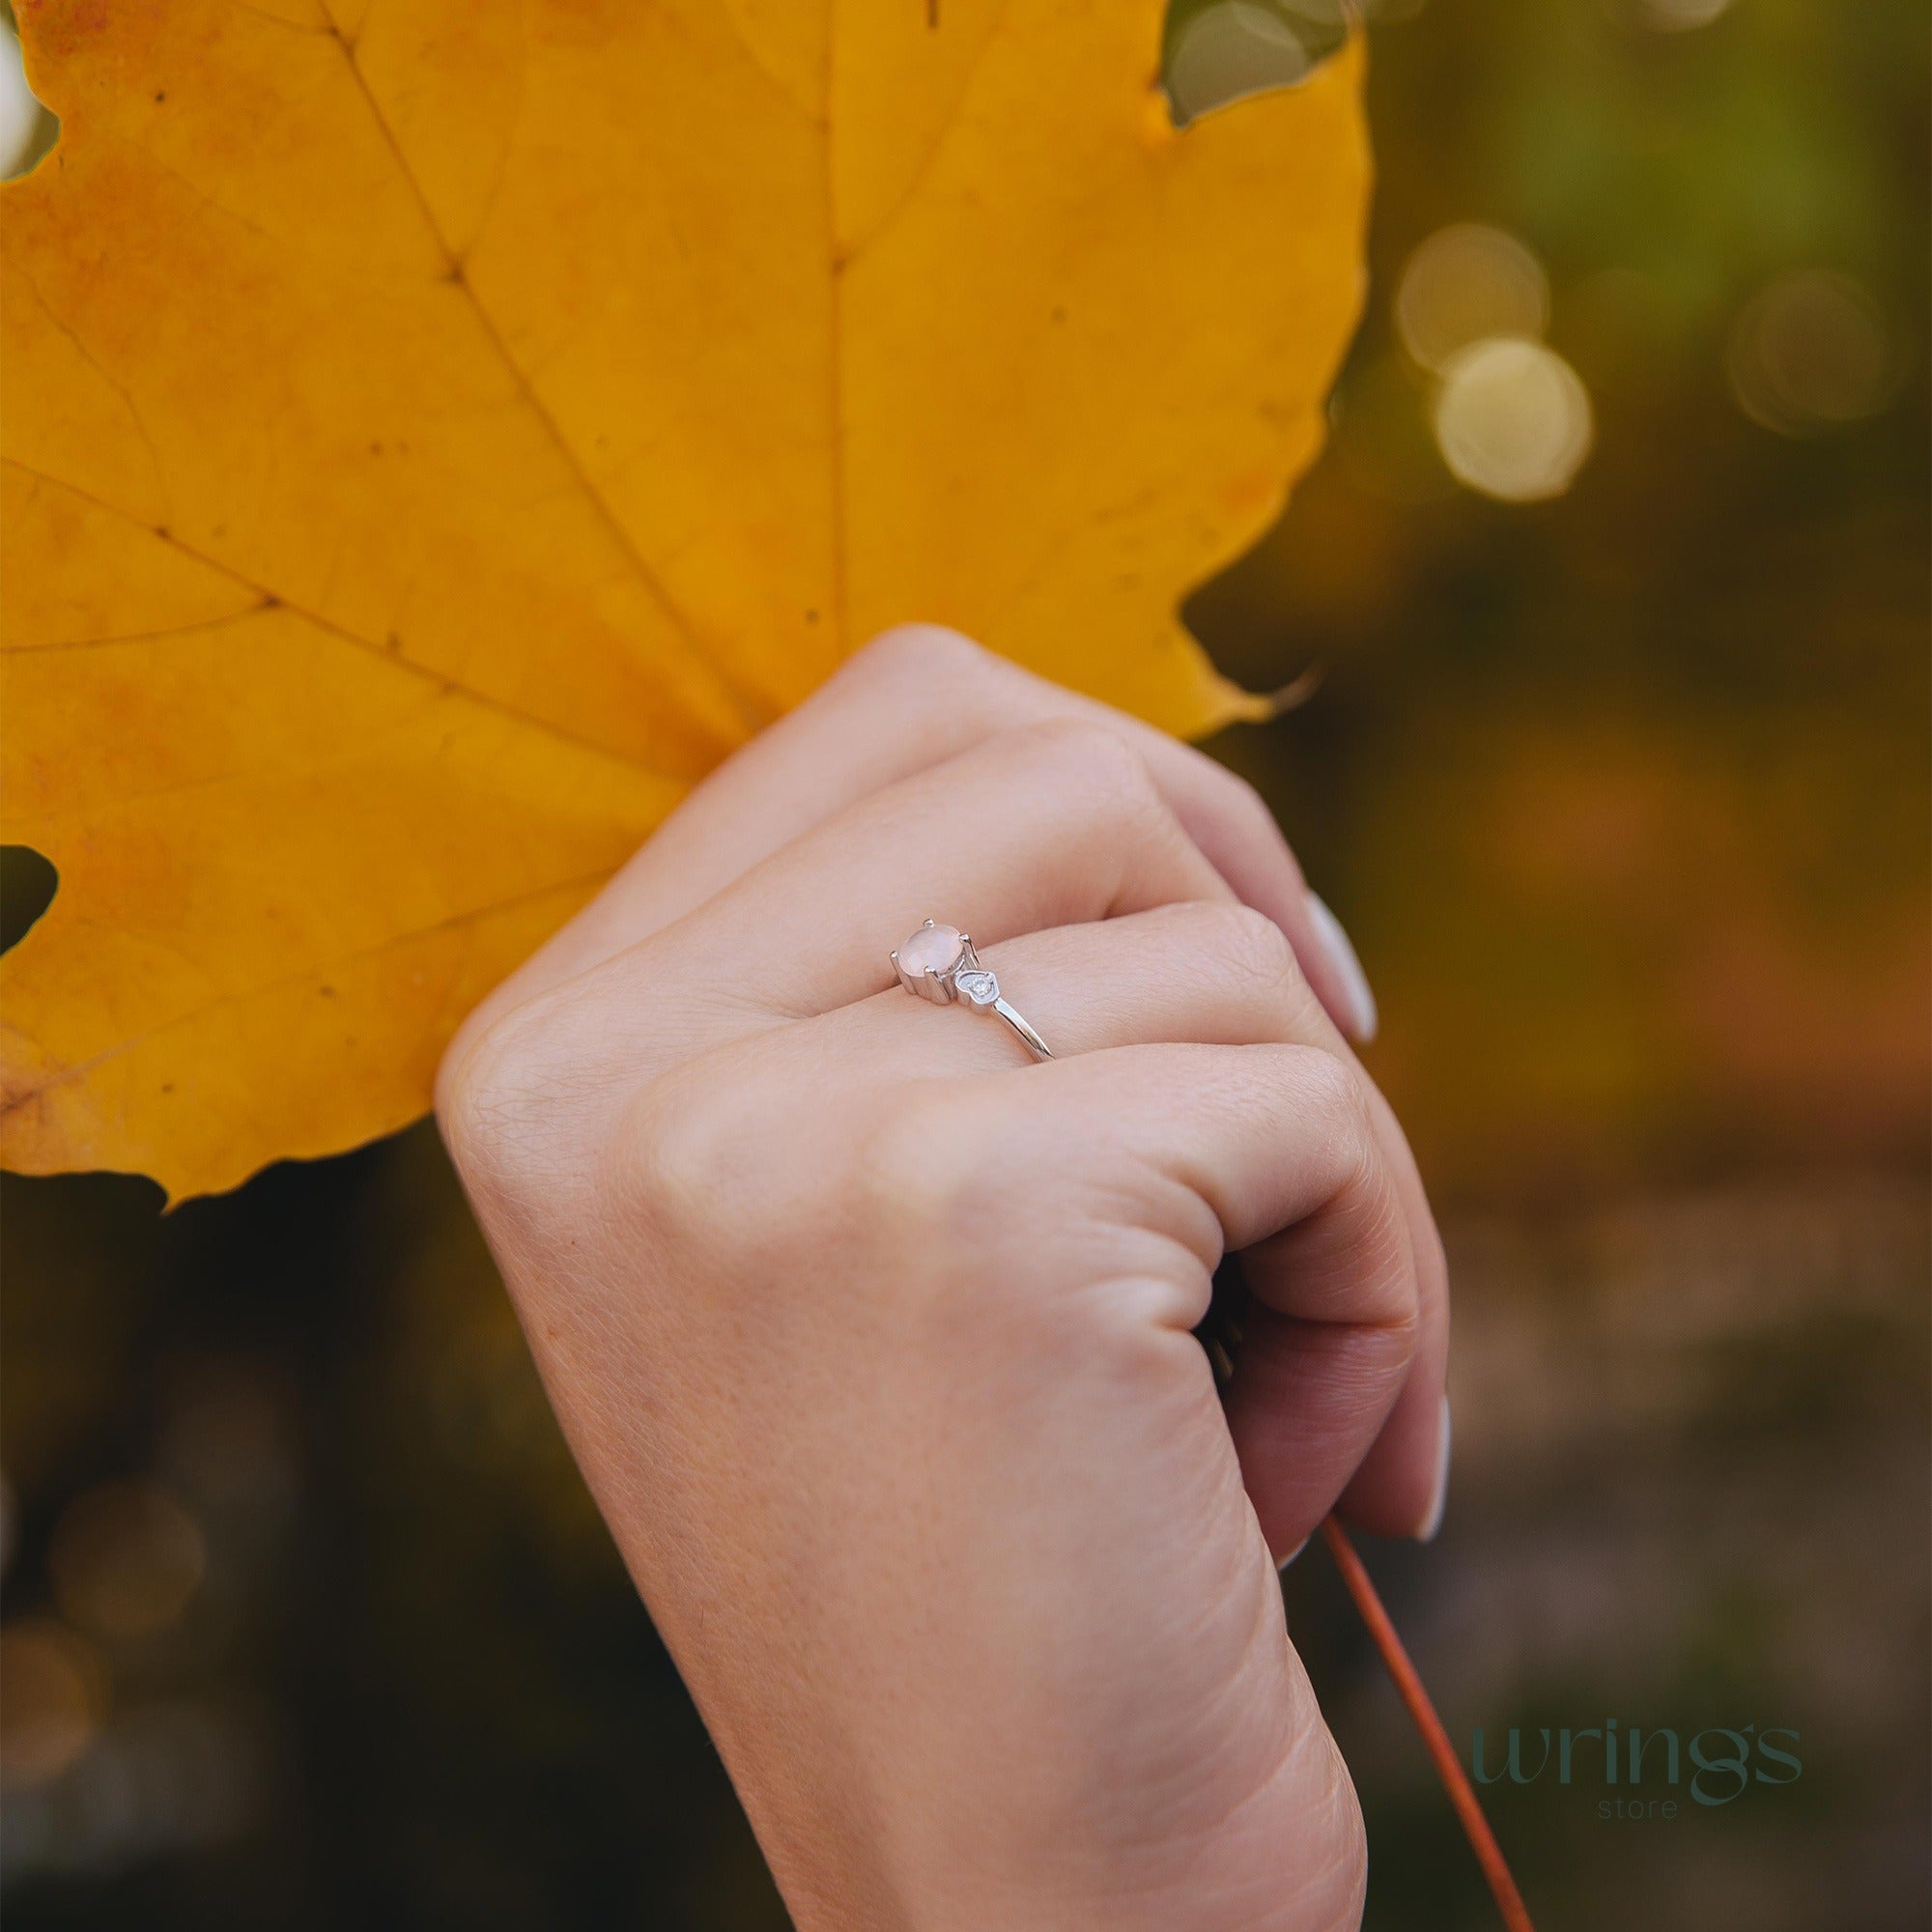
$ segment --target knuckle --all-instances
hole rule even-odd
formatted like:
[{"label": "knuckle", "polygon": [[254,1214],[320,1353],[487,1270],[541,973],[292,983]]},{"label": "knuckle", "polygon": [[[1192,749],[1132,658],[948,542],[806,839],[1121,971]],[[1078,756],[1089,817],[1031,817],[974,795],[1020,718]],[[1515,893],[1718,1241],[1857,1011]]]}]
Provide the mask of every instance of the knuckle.
[{"label": "knuckle", "polygon": [[1305,1117],[1315,1122],[1326,1147],[1325,1168],[1333,1179],[1334,1190],[1396,1201],[1368,1087],[1360,1071],[1341,1056],[1322,1047],[1289,1048],[1296,1057],[1296,1102]]},{"label": "knuckle", "polygon": [[1291,943],[1278,925],[1265,915],[1243,903],[1203,904],[1197,910],[1207,928],[1205,938],[1207,950],[1236,976],[1272,994],[1285,993],[1301,985],[1301,974]]},{"label": "knuckle", "polygon": [[1084,802],[1107,819],[1166,813],[1166,805],[1145,758],[1122,734],[1095,721],[1066,717],[1029,726],[1024,733],[1030,752],[1048,769],[1073,782]]},{"label": "knuckle", "polygon": [[1029,1220],[1017,1194],[1025,1179],[1010,1155],[1005,1122],[996,1109],[976,1105],[954,1089],[943,1094],[896,1098],[850,1137],[842,1163],[841,1219],[860,1234],[873,1279],[894,1284],[895,1320],[908,1321],[939,1348],[998,1346],[1017,1321],[1022,1327],[1037,1322],[1040,1299],[1028,1292],[1030,1255],[1015,1250],[1015,1235]]},{"label": "knuckle", "polygon": [[1383,1185],[1363,1202],[1360,1245],[1367,1260],[1364,1274],[1374,1285],[1373,1315],[1401,1371],[1405,1373],[1417,1354],[1421,1336],[1421,1300],[1419,1283],[1403,1212],[1391,1190]]},{"label": "knuckle", "polygon": [[[845,1179],[856,1212],[888,1248],[924,1246],[936,1236],[971,1236],[977,1198],[994,1192],[988,1175],[992,1143],[974,1112],[937,1094],[901,1096],[891,1107],[879,1110],[854,1133],[845,1161]],[[945,1239],[945,1252],[954,1252],[968,1242]]]},{"label": "knuckle", "polygon": [[1338,1055],[1321,1046],[1298,1045],[1285,1048],[1293,1071],[1297,1103],[1307,1117],[1319,1122],[1356,1171],[1365,1168],[1373,1158],[1375,1147],[1374,1122],[1360,1075]]},{"label": "knuckle", "polygon": [[495,1081],[493,1028],[478,1031],[461,1030],[442,1058],[436,1076],[433,1110],[454,1164],[462,1171],[471,1155],[474,1126],[489,1106],[486,1097]]},{"label": "knuckle", "polygon": [[470,1038],[460,1037],[438,1073],[436,1108],[439,1124],[456,1169],[471,1191],[512,1192],[525,1172],[537,1165],[541,1146],[554,1138],[563,1084],[558,1078],[549,1020],[538,1003],[509,1009],[494,1017]]},{"label": "knuckle", "polygon": [[984,678],[999,660],[965,634],[945,626],[925,623],[905,623],[883,631],[854,654],[846,668],[846,675],[889,684],[911,683],[929,698],[934,689],[953,689]]},{"label": "knuckle", "polygon": [[750,1238],[772,1218],[773,1193],[764,1149],[771,1122],[756,1094],[742,1081],[719,1077],[700,1060],[648,1082],[625,1101],[604,1152],[605,1184],[621,1220],[673,1249]]},{"label": "knuckle", "polygon": [[1362,1074],[1337,1055],[1318,1048],[1301,1050],[1299,1100],[1321,1129],[1330,1197],[1343,1217],[1341,1223],[1363,1302],[1361,1313],[1384,1333],[1400,1359],[1406,1362],[1413,1352],[1420,1324],[1421,1292],[1406,1211],[1384,1151],[1370,1092]]}]

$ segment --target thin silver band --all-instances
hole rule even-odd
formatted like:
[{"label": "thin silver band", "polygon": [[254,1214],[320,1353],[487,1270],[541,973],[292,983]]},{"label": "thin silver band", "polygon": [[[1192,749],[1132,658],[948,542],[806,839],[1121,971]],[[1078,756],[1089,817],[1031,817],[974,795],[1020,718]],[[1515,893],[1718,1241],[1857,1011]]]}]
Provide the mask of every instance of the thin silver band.
[{"label": "thin silver band", "polygon": [[1053,1058],[1051,1051],[1028,1022],[1005,998],[1001,997],[994,1001],[990,1009],[1002,1019],[1021,1040],[1037,1060],[1045,1061]]},{"label": "thin silver band", "polygon": [[[906,990],[938,1004],[959,1003],[999,1017],[1038,1062],[1054,1058],[1049,1048],[1027,1020],[1003,996],[995,974],[980,961],[969,935],[961,931],[956,934],[956,950],[948,945],[954,931],[928,919],[907,944],[908,950],[921,941],[923,952],[952,953],[936,962],[927,960],[909,969],[895,949],[890,956],[900,983]],[[937,936],[937,945],[925,941],[928,933]]]}]

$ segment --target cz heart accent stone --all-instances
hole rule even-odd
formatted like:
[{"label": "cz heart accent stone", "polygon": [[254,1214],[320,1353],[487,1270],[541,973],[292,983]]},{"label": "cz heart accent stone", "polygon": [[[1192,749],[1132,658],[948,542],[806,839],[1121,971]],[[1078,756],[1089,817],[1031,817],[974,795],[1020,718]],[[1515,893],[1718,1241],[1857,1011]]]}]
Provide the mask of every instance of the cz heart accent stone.
[{"label": "cz heart accent stone", "polygon": [[976,1007],[991,1007],[1000,999],[1000,990],[996,976],[989,970],[981,968],[961,970],[954,976],[953,984],[957,993]]}]

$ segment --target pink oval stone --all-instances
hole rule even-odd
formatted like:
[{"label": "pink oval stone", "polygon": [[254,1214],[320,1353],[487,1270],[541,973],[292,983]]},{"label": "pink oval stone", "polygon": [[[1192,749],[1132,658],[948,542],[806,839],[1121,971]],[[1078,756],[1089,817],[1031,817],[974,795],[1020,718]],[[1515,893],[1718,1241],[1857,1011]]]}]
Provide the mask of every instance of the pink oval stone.
[{"label": "pink oval stone", "polygon": [[961,931],[950,925],[936,924],[916,931],[898,950],[898,963],[908,977],[916,980],[928,971],[943,975],[957,963],[962,954],[963,941]]}]

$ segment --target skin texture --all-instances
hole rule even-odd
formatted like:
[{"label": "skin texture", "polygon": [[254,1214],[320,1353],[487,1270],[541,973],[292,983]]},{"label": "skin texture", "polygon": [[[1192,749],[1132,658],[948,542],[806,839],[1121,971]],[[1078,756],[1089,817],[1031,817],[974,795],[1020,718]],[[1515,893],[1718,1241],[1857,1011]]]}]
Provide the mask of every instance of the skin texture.
[{"label": "skin texture", "polygon": [[[1447,1288],[1436,1235],[1400,1130],[1329,1015],[1354,1011],[1288,850],[1254,794],[1196,753],[1002,665],[950,633],[892,633],[702,785],[599,899],[470,1017],[443,1064],[439,1117],[581,1465],[729,1768],[798,1924],[822,1928],[1343,1928],[1359,1922],[1365,1856],[1354,1795],[1284,1628],[1275,1566],[1334,1507],[1389,1533],[1426,1530],[1439,1499]],[[886,956],[927,915],[961,924],[1059,1057],[1037,1066],[998,1021],[907,997]],[[1194,1338],[1223,1249],[1240,1249],[1255,1306],[1225,1407]]]}]

